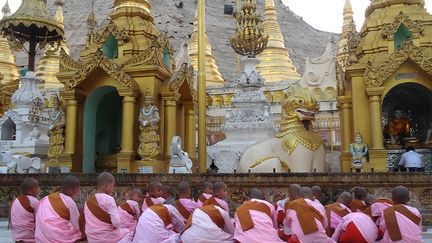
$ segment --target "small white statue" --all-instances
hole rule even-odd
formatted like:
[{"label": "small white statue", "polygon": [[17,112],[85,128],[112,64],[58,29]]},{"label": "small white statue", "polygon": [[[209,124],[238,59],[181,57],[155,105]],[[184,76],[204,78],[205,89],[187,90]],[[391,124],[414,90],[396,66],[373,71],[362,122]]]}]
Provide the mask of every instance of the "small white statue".
[{"label": "small white statue", "polygon": [[169,173],[191,173],[193,164],[191,160],[189,158],[188,153],[187,153],[182,150],[181,143],[181,138],[178,136],[174,136],[172,140],[171,149],[171,154],[170,152],[171,157],[169,169]]},{"label": "small white statue", "polygon": [[352,156],[352,165],[355,170],[359,172],[361,171],[363,164],[367,162],[368,150],[368,145],[364,143],[363,143],[361,134],[357,133],[355,137],[355,143],[350,144],[350,152]]},{"label": "small white statue", "polygon": [[26,154],[18,154],[12,155],[12,153],[7,151],[3,151],[0,153],[2,161],[9,169],[8,168],[8,173],[16,173],[20,174],[29,173],[40,173],[42,167],[40,158],[36,157],[31,158],[30,154],[24,153]]}]

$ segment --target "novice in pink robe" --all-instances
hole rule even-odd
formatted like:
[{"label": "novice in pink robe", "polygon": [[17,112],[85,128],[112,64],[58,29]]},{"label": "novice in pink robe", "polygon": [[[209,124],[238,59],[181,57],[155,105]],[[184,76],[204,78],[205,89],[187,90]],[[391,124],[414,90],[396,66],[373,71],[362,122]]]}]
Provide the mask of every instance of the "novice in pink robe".
[{"label": "novice in pink robe", "polygon": [[35,179],[30,177],[26,177],[21,184],[21,190],[23,194],[17,197],[14,201],[11,207],[10,212],[10,226],[12,237],[14,241],[35,242],[35,216],[37,212],[38,208],[38,201],[36,198],[40,191],[39,186],[39,182]]},{"label": "novice in pink robe", "polygon": [[203,203],[203,206],[211,205],[215,205],[220,207],[224,209],[225,211],[230,212],[228,203],[225,201],[227,197],[228,192],[227,189],[227,185],[223,182],[219,181],[215,183],[213,187],[214,193],[214,195],[208,199]]},{"label": "novice in pink robe", "polygon": [[218,206],[210,205],[196,209],[192,215],[191,219],[186,226],[186,230],[182,234],[181,239],[183,243],[232,243],[236,242],[233,237],[234,232],[235,230],[232,221],[229,216],[228,212]]},{"label": "novice in pink robe", "polygon": [[[363,213],[358,212],[354,212],[344,216],[342,220],[336,228],[334,233],[332,239],[339,242],[341,236],[347,229],[350,224],[354,224],[354,225],[360,233],[363,241],[367,241],[369,243],[374,243],[377,237],[378,232],[377,228],[374,223],[369,216]],[[356,235],[351,235],[350,238],[353,239],[358,239]]]},{"label": "novice in pink robe", "polygon": [[[302,198],[291,201],[286,205],[286,217],[284,221],[284,225],[288,226],[291,230],[293,240],[297,239],[301,242],[306,242],[331,243],[336,242],[326,235],[325,229],[327,225],[326,213],[324,207],[320,204],[314,202],[311,189],[306,187],[302,187],[299,192]],[[314,224],[316,224],[316,231],[309,233],[305,233],[302,227],[298,214],[304,212],[315,216],[318,218],[312,217],[305,219],[310,221]],[[305,222],[309,225],[312,223]],[[298,212],[295,210],[296,208]]]},{"label": "novice in pink robe", "polygon": [[45,243],[72,243],[82,238],[79,223],[80,214],[74,199],[79,192],[80,186],[80,182],[77,177],[70,175],[63,180],[60,193],[58,192],[45,197],[39,202],[39,207],[36,216],[36,242]]},{"label": "novice in pink robe", "polygon": [[114,189],[115,181],[113,176],[107,172],[102,172],[97,179],[97,193],[86,201],[84,208],[84,213],[86,222],[85,227],[85,231],[88,241],[92,243],[105,243],[130,242],[132,236],[128,230],[120,228],[120,219],[115,201],[111,195]]},{"label": "novice in pink robe", "polygon": [[211,197],[212,197],[213,191],[213,184],[207,181],[204,181],[202,187],[201,192],[202,192],[199,198],[198,197],[197,203],[198,207],[201,207],[205,201]]},{"label": "novice in pink robe", "polygon": [[353,199],[351,194],[348,192],[342,192],[339,196],[337,200],[337,202],[325,206],[326,214],[328,222],[327,229],[326,227],[327,234],[330,238],[333,235],[334,231],[339,224],[342,220],[343,217],[350,213],[351,213],[351,211],[348,207]]},{"label": "novice in pink robe", "polygon": [[178,186],[178,194],[179,198],[176,202],[176,207],[183,218],[185,223],[186,223],[190,216],[193,212],[198,206],[196,202],[190,199],[191,195],[190,196],[191,192],[190,185],[188,182],[180,182]]},{"label": "novice in pink robe", "polygon": [[406,243],[410,243],[423,242],[422,237],[422,220],[420,212],[416,208],[405,205],[409,202],[409,191],[406,187],[400,186],[396,186],[392,191],[392,200],[395,205],[388,208],[384,210],[383,215],[383,219],[381,223],[379,228],[384,234],[383,238],[381,242],[385,243],[390,242]]},{"label": "novice in pink robe", "polygon": [[260,190],[254,188],[250,190],[249,195],[251,199],[239,207],[235,215],[235,231],[234,238],[241,243],[264,243],[262,242],[271,243],[282,242],[278,235],[278,229],[276,219],[276,212],[274,206],[267,201],[261,200],[264,196]]},{"label": "novice in pink robe", "polygon": [[162,197],[162,185],[160,182],[156,181],[151,181],[148,186],[147,189],[147,195],[144,199],[142,206],[142,212],[144,212],[147,208],[151,206],[165,203],[166,200]]},{"label": "novice in pink robe", "polygon": [[141,213],[139,204],[143,201],[143,196],[142,192],[138,189],[135,189],[129,192],[129,200],[127,200],[122,203],[118,206],[118,210],[120,218],[120,226],[121,228],[129,230],[132,234],[135,232],[136,225],[140,216]]},{"label": "novice in pink robe", "polygon": [[137,243],[180,243],[180,232],[182,232],[184,228],[183,218],[174,206],[165,204],[157,204],[149,207],[141,216],[138,223],[133,241]]},{"label": "novice in pink robe", "polygon": [[393,202],[389,199],[378,199],[376,202],[371,205],[371,213],[372,219],[376,222],[374,223],[379,227],[383,220],[382,214],[385,209],[392,206],[393,204]]}]

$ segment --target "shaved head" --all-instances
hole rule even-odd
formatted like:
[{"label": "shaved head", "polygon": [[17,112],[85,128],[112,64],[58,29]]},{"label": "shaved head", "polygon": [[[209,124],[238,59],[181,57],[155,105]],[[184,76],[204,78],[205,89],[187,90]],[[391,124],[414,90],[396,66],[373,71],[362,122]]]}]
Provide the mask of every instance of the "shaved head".
[{"label": "shaved head", "polygon": [[372,205],[374,202],[375,204],[376,199],[374,194],[368,194],[365,200],[366,207],[367,205],[368,207]]},{"label": "shaved head", "polygon": [[366,199],[367,195],[368,194],[366,189],[362,187],[355,187],[351,190],[352,194],[353,192],[354,198],[355,199],[363,201]]},{"label": "shaved head", "polygon": [[392,191],[392,199],[395,204],[405,204],[410,200],[409,195],[409,189],[403,186],[396,186]]},{"label": "shaved head", "polygon": [[291,184],[288,189],[289,198],[290,200],[294,200],[298,198],[299,196],[299,191],[301,187],[299,184]]},{"label": "shaved head", "polygon": [[187,196],[190,195],[190,184],[188,182],[184,181],[183,181],[179,183],[178,188],[178,192],[180,196],[185,195]]},{"label": "shaved head", "polygon": [[107,172],[103,172],[99,174],[97,178],[97,188],[101,189],[102,188],[103,188],[109,184],[115,181],[115,179],[113,175],[111,173]]},{"label": "shaved head", "polygon": [[260,189],[256,188],[251,188],[249,191],[249,198],[253,199],[257,199],[264,200],[264,195],[262,191]]},{"label": "shaved head", "polygon": [[313,196],[316,198],[318,198],[322,196],[322,191],[321,187],[317,186],[314,186],[310,189],[312,189]]},{"label": "shaved head", "polygon": [[348,192],[345,191],[341,193],[338,198],[338,202],[348,207],[352,201],[353,199],[352,194]]},{"label": "shaved head", "polygon": [[213,188],[214,192],[216,193],[222,190],[223,189],[227,188],[227,186],[224,182],[220,181],[218,181],[214,183]]},{"label": "shaved head", "polygon": [[131,197],[138,196],[143,197],[143,194],[141,190],[137,188],[134,188],[136,189],[131,189],[133,190],[129,191],[128,195],[129,193],[129,197]]},{"label": "shaved head", "polygon": [[313,196],[312,189],[309,187],[301,187],[299,191],[299,196],[306,199],[309,199],[313,200]]},{"label": "shaved head", "polygon": [[147,191],[150,192],[156,189],[160,189],[158,188],[162,189],[162,185],[159,181],[155,180],[151,180],[153,181],[150,181],[147,187]]},{"label": "shaved head", "polygon": [[39,186],[39,184],[38,180],[32,177],[25,177],[21,184],[21,190],[23,194],[28,194],[30,190],[34,188]]},{"label": "shaved head", "polygon": [[208,189],[212,190],[213,188],[213,183],[212,183],[208,181],[204,181],[202,185],[202,189],[204,190]]},{"label": "shaved head", "polygon": [[78,178],[78,177],[71,175],[67,175],[63,180],[61,186],[61,190],[62,192],[69,189],[73,189],[79,187],[80,187],[80,182]]}]

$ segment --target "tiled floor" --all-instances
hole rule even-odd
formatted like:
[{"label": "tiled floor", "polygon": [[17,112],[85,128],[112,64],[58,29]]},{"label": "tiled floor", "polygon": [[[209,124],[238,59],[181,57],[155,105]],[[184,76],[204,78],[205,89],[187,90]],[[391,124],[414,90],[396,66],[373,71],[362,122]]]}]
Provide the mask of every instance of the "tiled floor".
[{"label": "tiled floor", "polygon": [[[11,235],[9,230],[7,230],[7,219],[1,218],[0,219],[0,243],[13,243],[12,238],[11,240]],[[427,232],[425,232],[423,236],[424,242],[425,243],[432,243],[432,228],[429,228]]]}]

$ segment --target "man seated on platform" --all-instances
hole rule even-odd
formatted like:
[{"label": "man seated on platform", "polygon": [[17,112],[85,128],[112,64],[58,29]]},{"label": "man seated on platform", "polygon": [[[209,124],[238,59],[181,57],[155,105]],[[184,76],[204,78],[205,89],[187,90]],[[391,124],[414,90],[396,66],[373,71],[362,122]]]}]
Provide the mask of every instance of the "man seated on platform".
[{"label": "man seated on platform", "polygon": [[255,188],[249,189],[249,200],[242,204],[237,210],[235,216],[235,232],[234,237],[238,242],[257,243],[267,242],[266,243],[282,242],[278,235],[278,229],[276,221],[276,214],[274,206],[270,203],[264,200],[264,196],[261,190]]},{"label": "man seated on platform", "polygon": [[193,212],[198,206],[197,202],[191,200],[191,191],[190,184],[184,181],[179,183],[178,188],[178,194],[179,198],[176,202],[176,206],[179,212],[183,218],[185,223],[186,223],[190,216]]},{"label": "man seated on platform", "polygon": [[343,217],[342,221],[338,224],[332,237],[332,239],[340,243],[374,243],[377,237],[377,229],[374,223],[369,216],[363,213],[359,212],[350,213]]},{"label": "man seated on platform", "polygon": [[402,186],[396,186],[392,191],[392,201],[394,202],[394,206],[389,207],[383,211],[383,217],[384,219],[381,223],[379,228],[384,234],[383,238],[381,242],[405,242],[409,243],[422,242],[422,218],[420,212],[416,208],[406,205],[410,201],[409,195],[409,191],[406,187]]},{"label": "man seated on platform", "polygon": [[213,191],[213,183],[206,181],[204,181],[202,186],[201,193],[201,194],[197,201],[198,206],[201,207],[204,202],[211,197],[212,197]]},{"label": "man seated on platform", "polygon": [[147,187],[147,194],[145,198],[144,199],[142,206],[142,212],[143,212],[149,207],[153,205],[161,204],[165,203],[165,199],[162,196],[162,185],[159,181],[153,180],[152,179]]},{"label": "man seated on platform", "polygon": [[128,230],[120,228],[120,219],[117,207],[114,198],[111,196],[114,190],[115,182],[113,175],[108,172],[103,172],[97,176],[97,190],[95,194],[89,197],[84,206],[85,224],[85,231],[88,241],[94,243],[123,242],[130,242],[132,236]]},{"label": "man seated on platform", "polygon": [[329,237],[328,237],[325,231],[327,224],[326,213],[324,207],[320,204],[313,201],[312,189],[306,187],[302,187],[299,192],[301,198],[291,201],[285,206],[286,210],[286,217],[283,223],[291,229],[292,236],[288,242],[308,242],[331,243],[336,242]]},{"label": "man seated on platform", "polygon": [[367,207],[365,201],[366,198],[368,194],[366,189],[362,187],[353,187],[350,192],[352,193],[354,198],[353,199],[349,206],[352,212],[363,212]]},{"label": "man seated on platform", "polygon": [[36,216],[36,242],[44,243],[49,242],[74,242],[84,237],[81,233],[84,233],[83,224],[80,225],[80,213],[74,200],[78,194],[80,189],[80,181],[76,176],[70,175],[64,178],[61,185],[60,192],[56,192],[47,196],[40,200],[38,210]]},{"label": "man seated on platform", "polygon": [[183,218],[178,211],[173,205],[167,204],[156,204],[149,207],[148,209],[144,211],[139,220],[134,237],[133,242],[138,243],[154,243],[158,242],[175,243],[180,243],[180,234],[184,229],[184,222]]},{"label": "man seated on platform", "polygon": [[402,115],[402,110],[398,108],[396,108],[394,112],[394,117],[389,121],[388,128],[388,133],[390,137],[392,145],[399,144],[403,145],[404,143],[404,138],[409,136],[410,130],[410,125],[408,119],[404,118]]},{"label": "man seated on platform", "polygon": [[400,167],[409,172],[414,172],[423,171],[424,167],[423,156],[415,151],[415,149],[411,146],[406,147],[406,152],[402,154],[399,164]]},{"label": "man seated on platform", "polygon": [[335,229],[339,224],[342,220],[344,216],[348,215],[351,211],[348,206],[350,205],[353,199],[351,194],[350,193],[345,191],[340,194],[337,200],[337,202],[325,206],[326,214],[328,221],[328,225],[326,229],[327,234],[330,238],[333,234]]},{"label": "man seated on platform", "polygon": [[229,213],[220,207],[215,205],[206,205],[208,206],[203,206],[195,210],[192,215],[185,228],[185,230],[182,234],[181,238],[182,242],[187,243],[232,243],[236,242],[233,237],[235,230],[231,219],[230,218]]},{"label": "man seated on platform", "polygon": [[215,205],[220,207],[225,210],[225,211],[230,212],[228,203],[226,201],[228,193],[227,185],[223,182],[221,181],[217,181],[214,185],[213,187],[214,195],[208,199],[203,203],[203,206],[211,205]]},{"label": "man seated on platform", "polygon": [[25,177],[21,184],[21,194],[14,200],[10,209],[10,226],[12,237],[15,242],[35,242],[35,216],[37,212],[38,208],[38,201],[36,198],[40,191],[39,186],[39,182],[35,178],[29,177]]},{"label": "man seated on platform", "polygon": [[119,205],[118,210],[120,218],[120,226],[122,229],[126,229],[128,230],[133,234],[135,230],[138,220],[141,214],[140,204],[143,202],[143,194],[141,190],[136,188],[128,192],[128,199],[123,202]]}]

